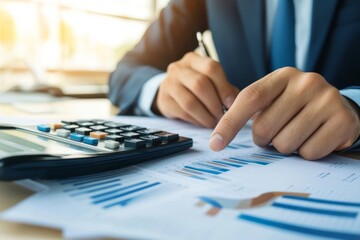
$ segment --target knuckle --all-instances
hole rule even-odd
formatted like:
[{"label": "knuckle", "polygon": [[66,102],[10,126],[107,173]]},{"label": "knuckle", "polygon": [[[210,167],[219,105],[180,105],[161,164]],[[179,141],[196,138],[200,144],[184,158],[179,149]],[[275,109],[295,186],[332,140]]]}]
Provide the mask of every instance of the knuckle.
[{"label": "knuckle", "polygon": [[209,58],[205,58],[203,63],[201,67],[202,67],[202,71],[208,75],[210,75],[214,74],[214,73],[219,67],[219,63],[218,63],[215,61]]},{"label": "knuckle", "polygon": [[339,101],[336,101],[340,103],[341,98],[342,98],[340,93],[339,90],[333,87],[329,87],[331,88],[328,88],[324,94],[325,99],[329,101],[329,103],[332,99],[332,101],[337,100]]},{"label": "knuckle", "polygon": [[326,82],[323,76],[317,73],[313,72],[307,72],[306,74],[305,72],[303,76],[300,80],[299,78],[300,86],[302,86],[304,90],[315,89],[319,87],[322,88],[326,83]]},{"label": "knuckle", "polygon": [[319,151],[318,153],[315,149],[305,146],[304,147],[300,147],[299,151],[298,149],[298,154],[305,159],[310,160],[315,160],[320,158]]},{"label": "knuckle", "polygon": [[167,72],[169,73],[176,72],[179,68],[179,63],[177,62],[173,62],[169,64],[167,68]]},{"label": "knuckle", "polygon": [[300,71],[296,69],[296,68],[288,66],[284,66],[286,67],[279,68],[276,72],[280,74],[288,74],[296,71]]},{"label": "knuckle", "polygon": [[277,137],[272,140],[273,147],[274,146],[280,153],[285,154],[290,154],[295,150],[292,143],[286,139],[281,138]]},{"label": "knuckle", "polygon": [[197,100],[193,97],[188,97],[184,99],[183,102],[183,108],[188,109],[192,109],[196,106],[197,102]]},{"label": "knuckle", "polygon": [[188,61],[193,58],[196,54],[193,52],[189,52],[185,54],[182,59],[185,61]]},{"label": "knuckle", "polygon": [[261,140],[261,142],[269,142],[272,136],[272,127],[266,119],[259,117],[257,117],[255,121],[253,123],[252,128],[253,134],[255,138]]},{"label": "knuckle", "polygon": [[198,92],[197,93],[202,91],[207,83],[208,79],[203,75],[198,75],[196,76],[195,76],[191,84],[191,87],[194,92]]},{"label": "knuckle", "polygon": [[292,94],[295,99],[302,97],[311,98],[311,96],[314,92],[315,90],[319,90],[319,89],[323,90],[324,85],[326,82],[323,77],[319,74],[318,73],[308,72],[310,73],[305,73],[299,78],[292,79],[291,81],[293,88]]},{"label": "knuckle", "polygon": [[241,92],[243,101],[245,101],[249,104],[251,105],[258,106],[261,102],[262,101],[261,98],[263,94],[263,91],[260,83],[258,82],[257,86],[253,85],[251,85],[247,87],[242,91]]}]

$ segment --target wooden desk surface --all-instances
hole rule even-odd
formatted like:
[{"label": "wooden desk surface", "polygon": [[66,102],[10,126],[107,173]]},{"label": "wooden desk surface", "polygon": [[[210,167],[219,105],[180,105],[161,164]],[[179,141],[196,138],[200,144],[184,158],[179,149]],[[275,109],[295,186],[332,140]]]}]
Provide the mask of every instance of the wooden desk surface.
[{"label": "wooden desk surface", "polygon": [[[74,99],[72,100],[64,100],[47,103],[28,103],[14,104],[0,104],[0,115],[8,117],[34,118],[55,119],[73,119],[96,118],[107,118],[117,113],[118,109],[112,105],[107,99]],[[7,240],[31,240],[54,239],[62,239],[62,235],[60,231],[46,228],[32,226],[23,224],[0,221],[0,239]],[[9,208],[32,194],[32,192],[11,182],[0,182],[0,211],[2,211]]]}]

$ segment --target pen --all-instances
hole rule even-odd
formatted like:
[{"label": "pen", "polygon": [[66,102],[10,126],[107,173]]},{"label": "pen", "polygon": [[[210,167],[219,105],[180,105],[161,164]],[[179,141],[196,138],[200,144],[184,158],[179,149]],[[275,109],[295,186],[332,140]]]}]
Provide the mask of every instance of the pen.
[{"label": "pen", "polygon": [[196,35],[198,43],[198,44],[200,48],[207,57],[211,57],[207,47],[206,46],[203,40],[202,34],[201,32],[197,32]]},{"label": "pen", "polygon": [[[196,36],[198,43],[199,47],[203,53],[206,57],[211,57],[208,49],[204,41],[203,40],[203,36],[201,32],[197,32],[196,35]],[[226,113],[228,109],[223,104],[222,109],[222,110],[224,114]]]}]

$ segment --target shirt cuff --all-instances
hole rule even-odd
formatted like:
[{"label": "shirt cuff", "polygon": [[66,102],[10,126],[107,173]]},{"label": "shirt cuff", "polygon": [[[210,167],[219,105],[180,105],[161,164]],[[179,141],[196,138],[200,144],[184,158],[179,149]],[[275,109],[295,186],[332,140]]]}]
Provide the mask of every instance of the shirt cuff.
[{"label": "shirt cuff", "polygon": [[137,102],[137,106],[135,110],[137,114],[145,115],[148,116],[153,117],[158,116],[151,111],[151,107],[157,92],[160,85],[165,79],[167,75],[166,73],[161,73],[156,75],[151,78],[144,84],[142,88]]},{"label": "shirt cuff", "polygon": [[[360,87],[351,87],[344,89],[340,90],[341,95],[342,95],[354,102],[358,107],[359,109],[360,107]],[[355,148],[359,148],[360,146],[360,136],[355,143],[349,148],[348,148],[345,150],[350,150]]]}]

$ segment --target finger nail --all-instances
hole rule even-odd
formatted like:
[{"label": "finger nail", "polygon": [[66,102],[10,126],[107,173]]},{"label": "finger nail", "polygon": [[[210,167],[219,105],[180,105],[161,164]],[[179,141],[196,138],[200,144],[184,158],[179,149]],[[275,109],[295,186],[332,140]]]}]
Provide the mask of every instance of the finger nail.
[{"label": "finger nail", "polygon": [[236,97],[234,96],[230,96],[225,99],[225,103],[224,103],[227,108],[229,109],[235,100]]},{"label": "finger nail", "polygon": [[224,147],[224,140],[222,136],[219,134],[217,133],[211,137],[209,144],[211,149],[215,151],[219,151],[223,149]]}]

